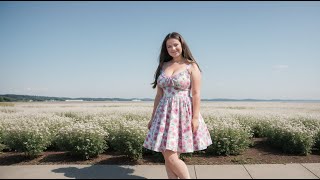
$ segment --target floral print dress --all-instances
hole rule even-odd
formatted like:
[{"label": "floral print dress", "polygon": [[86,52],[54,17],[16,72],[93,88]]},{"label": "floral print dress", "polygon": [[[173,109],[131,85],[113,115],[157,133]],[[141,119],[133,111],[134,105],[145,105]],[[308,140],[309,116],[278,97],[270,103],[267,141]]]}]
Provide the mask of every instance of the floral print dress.
[{"label": "floral print dress", "polygon": [[192,133],[192,97],[190,96],[191,88],[191,76],[188,70],[191,64],[188,64],[184,71],[180,72],[169,77],[166,76],[163,70],[157,80],[157,83],[159,87],[163,88],[164,93],[156,109],[150,130],[148,132],[142,147],[158,152],[161,152],[165,150],[170,150],[181,153],[187,153],[206,149],[212,142],[208,129],[200,113],[199,114],[199,125],[198,130],[194,133]]}]

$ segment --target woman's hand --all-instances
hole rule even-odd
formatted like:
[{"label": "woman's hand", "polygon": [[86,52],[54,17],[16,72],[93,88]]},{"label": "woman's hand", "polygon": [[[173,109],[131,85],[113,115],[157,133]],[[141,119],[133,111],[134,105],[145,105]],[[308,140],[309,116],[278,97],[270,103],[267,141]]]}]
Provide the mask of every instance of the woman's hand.
[{"label": "woman's hand", "polygon": [[195,118],[193,118],[192,121],[192,132],[194,133],[198,130],[199,124],[199,120]]}]

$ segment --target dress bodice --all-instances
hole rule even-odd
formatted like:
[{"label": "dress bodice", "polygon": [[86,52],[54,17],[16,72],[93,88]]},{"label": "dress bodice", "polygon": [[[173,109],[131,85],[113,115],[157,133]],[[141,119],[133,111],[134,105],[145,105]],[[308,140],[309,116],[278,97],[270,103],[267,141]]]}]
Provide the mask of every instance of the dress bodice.
[{"label": "dress bodice", "polygon": [[180,96],[186,96],[184,97],[190,96],[191,84],[191,79],[190,74],[188,70],[189,69],[191,64],[189,64],[184,70],[171,76],[166,76],[163,69],[162,69],[159,77],[158,78],[157,82],[159,86],[159,87],[163,88],[165,97]]}]

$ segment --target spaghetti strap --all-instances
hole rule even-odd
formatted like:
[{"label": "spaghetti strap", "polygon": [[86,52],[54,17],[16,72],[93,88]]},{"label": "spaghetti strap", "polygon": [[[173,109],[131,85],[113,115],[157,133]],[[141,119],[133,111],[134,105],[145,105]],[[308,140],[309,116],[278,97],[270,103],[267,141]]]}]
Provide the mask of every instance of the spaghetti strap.
[{"label": "spaghetti strap", "polygon": [[190,70],[191,64],[188,64],[186,68],[186,71],[190,74],[191,74]]},{"label": "spaghetti strap", "polygon": [[192,64],[188,64],[187,66],[187,70],[190,69],[191,65]]}]

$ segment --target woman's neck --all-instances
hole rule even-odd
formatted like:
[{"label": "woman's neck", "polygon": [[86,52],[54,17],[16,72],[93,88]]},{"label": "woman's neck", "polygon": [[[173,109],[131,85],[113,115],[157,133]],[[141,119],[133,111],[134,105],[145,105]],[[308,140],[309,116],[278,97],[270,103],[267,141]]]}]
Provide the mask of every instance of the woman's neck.
[{"label": "woman's neck", "polygon": [[186,60],[184,58],[180,56],[181,57],[174,58],[172,59],[173,63],[182,63]]}]

